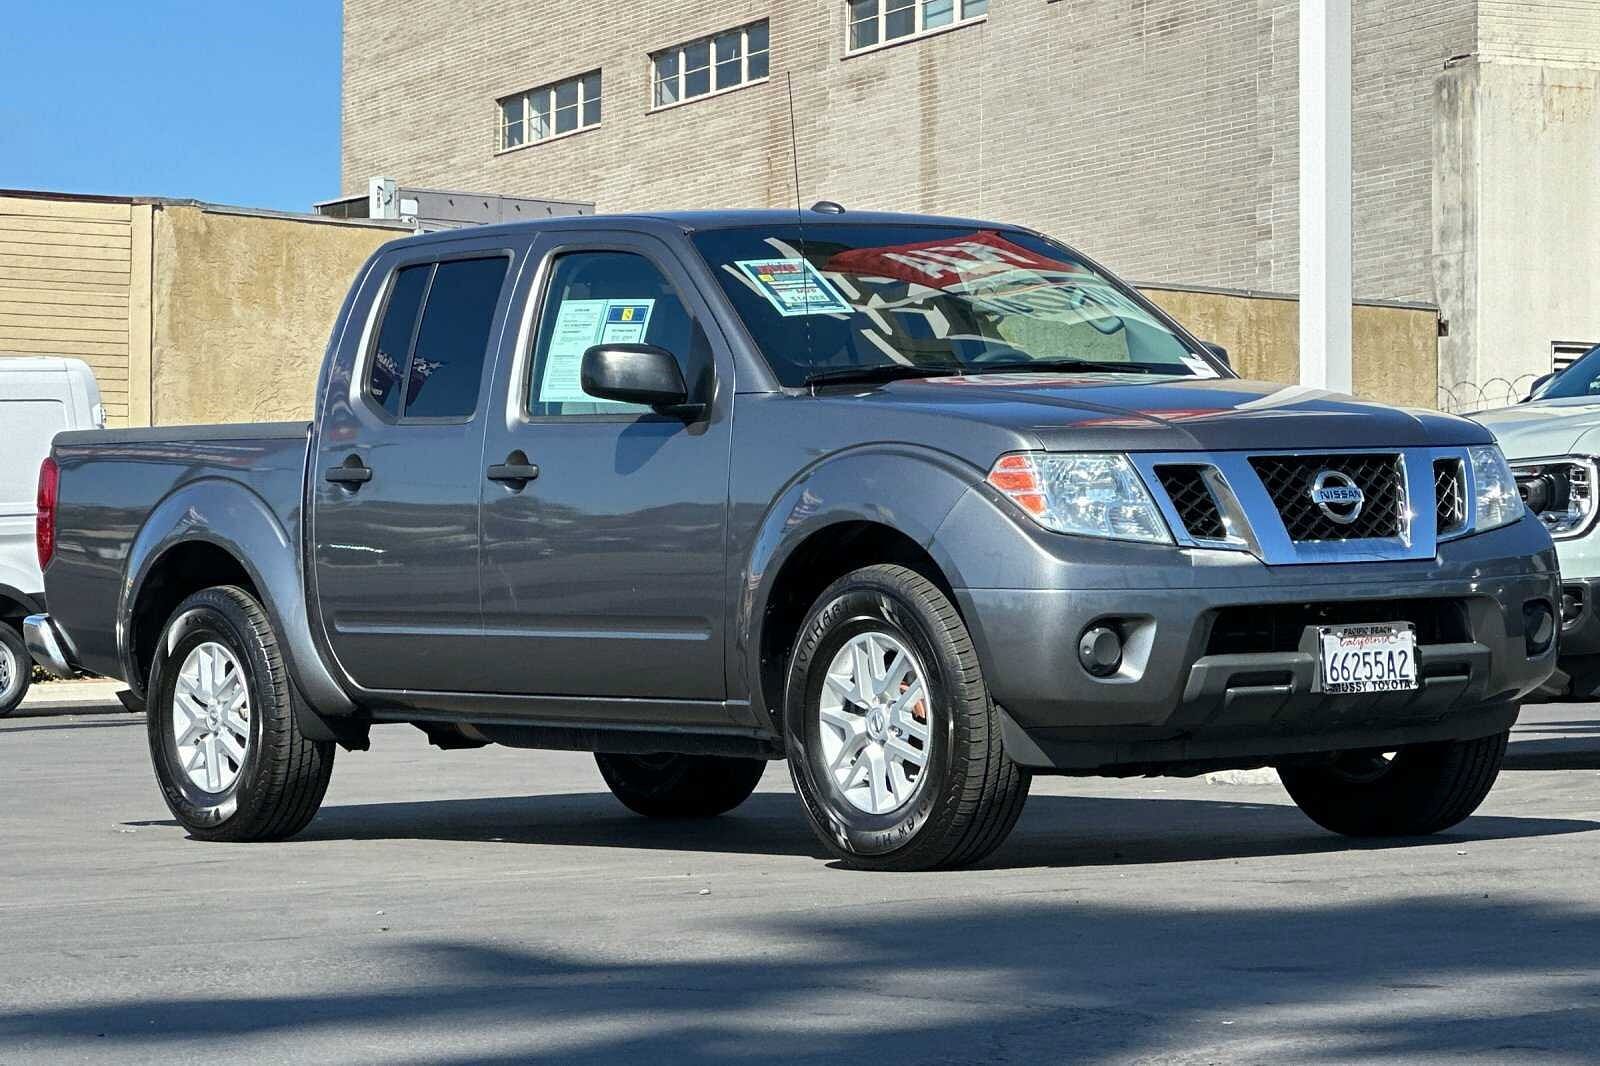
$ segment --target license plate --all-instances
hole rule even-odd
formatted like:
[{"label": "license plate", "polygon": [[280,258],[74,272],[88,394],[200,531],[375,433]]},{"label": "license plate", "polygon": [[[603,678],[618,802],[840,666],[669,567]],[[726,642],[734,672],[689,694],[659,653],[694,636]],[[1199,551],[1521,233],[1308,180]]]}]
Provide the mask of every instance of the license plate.
[{"label": "license plate", "polygon": [[1373,692],[1411,690],[1418,688],[1415,629],[1411,624],[1402,622],[1318,627],[1321,691],[1337,694],[1355,694]]}]

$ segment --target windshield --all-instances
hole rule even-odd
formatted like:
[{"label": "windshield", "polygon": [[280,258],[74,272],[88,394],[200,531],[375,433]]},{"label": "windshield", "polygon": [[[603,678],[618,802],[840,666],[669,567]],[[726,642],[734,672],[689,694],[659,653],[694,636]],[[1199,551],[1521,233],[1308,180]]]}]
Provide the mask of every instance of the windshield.
[{"label": "windshield", "polygon": [[1566,368],[1536,387],[1529,398],[1533,400],[1579,397],[1600,395],[1600,347],[1595,347]]},{"label": "windshield", "polygon": [[834,378],[964,373],[1088,372],[1213,377],[1222,374],[1213,361],[1164,325],[1147,303],[1056,244],[1020,231],[937,226],[807,223],[802,242],[798,225],[700,231],[692,237],[782,384],[793,387]]}]

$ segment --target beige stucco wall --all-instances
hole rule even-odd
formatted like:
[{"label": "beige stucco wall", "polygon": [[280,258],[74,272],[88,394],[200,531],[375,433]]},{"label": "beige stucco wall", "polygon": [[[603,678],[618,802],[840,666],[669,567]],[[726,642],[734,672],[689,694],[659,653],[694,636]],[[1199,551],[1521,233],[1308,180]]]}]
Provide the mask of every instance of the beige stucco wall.
[{"label": "beige stucco wall", "polygon": [[155,210],[152,292],[151,403],[154,424],[171,424],[295,419],[310,417],[315,383],[327,339],[343,299],[359,267],[375,248],[398,235],[392,229],[235,213],[204,207],[167,205]]},{"label": "beige stucco wall", "polygon": [[[1291,298],[1204,291],[1186,291],[1145,288],[1144,293],[1198,336],[1228,348],[1233,367],[1246,378],[1289,383],[1299,381],[1298,304]],[[1359,304],[1353,308],[1353,359],[1354,391],[1358,396],[1399,405],[1431,408],[1437,405],[1438,371],[1437,312],[1432,309]]]}]

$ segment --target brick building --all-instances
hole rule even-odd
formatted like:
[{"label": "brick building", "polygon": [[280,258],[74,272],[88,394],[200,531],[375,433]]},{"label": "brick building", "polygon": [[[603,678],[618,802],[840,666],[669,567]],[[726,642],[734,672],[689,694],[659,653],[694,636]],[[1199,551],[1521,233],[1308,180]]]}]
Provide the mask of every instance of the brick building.
[{"label": "brick building", "polygon": [[[343,188],[358,194],[377,173],[417,184],[596,202],[600,210],[791,204],[823,197],[854,206],[974,214],[1025,222],[1065,238],[1132,278],[1290,293],[1297,287],[1297,0],[613,0],[609,1],[415,0],[401,9],[372,0],[345,0]],[[1354,138],[1355,290],[1358,297],[1438,303],[1449,332],[1440,342],[1440,385],[1516,382],[1548,369],[1561,345],[1600,339],[1600,0],[1355,0]]]}]

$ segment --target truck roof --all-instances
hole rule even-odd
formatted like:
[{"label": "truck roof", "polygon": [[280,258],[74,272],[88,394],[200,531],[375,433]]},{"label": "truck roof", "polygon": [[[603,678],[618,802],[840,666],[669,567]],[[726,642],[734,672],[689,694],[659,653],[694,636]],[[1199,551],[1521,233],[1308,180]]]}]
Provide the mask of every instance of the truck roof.
[{"label": "truck roof", "polygon": [[562,216],[477,227],[437,231],[404,238],[408,242],[439,242],[471,236],[535,231],[546,228],[576,229],[625,227],[651,229],[663,228],[687,232],[721,229],[801,224],[924,225],[1019,229],[1018,225],[966,218],[909,213],[847,210],[837,211],[782,208],[618,213],[581,216]]}]

